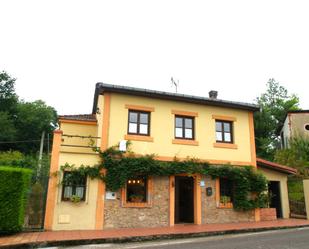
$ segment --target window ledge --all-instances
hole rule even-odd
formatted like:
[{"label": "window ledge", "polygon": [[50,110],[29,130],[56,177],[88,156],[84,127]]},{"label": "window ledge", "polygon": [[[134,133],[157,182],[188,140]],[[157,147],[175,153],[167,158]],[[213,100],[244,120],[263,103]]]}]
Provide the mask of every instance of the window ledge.
[{"label": "window ledge", "polygon": [[153,138],[149,136],[137,135],[132,135],[128,134],[124,136],[125,141],[126,140],[141,141],[149,142],[153,142],[154,140]]},{"label": "window ledge", "polygon": [[146,202],[139,203],[132,203],[124,202],[126,203],[122,203],[122,207],[131,208],[148,208],[152,207],[151,203],[147,203],[149,202],[145,203]]},{"label": "window ledge", "polygon": [[217,143],[219,142],[215,143],[212,145],[216,148],[223,148],[234,149],[238,149],[238,146],[236,144],[224,143]]},{"label": "window ledge", "polygon": [[223,204],[225,203],[219,203],[218,207],[216,208],[225,209],[233,209],[233,203],[231,202],[227,203]]},{"label": "window ledge", "polygon": [[188,145],[198,146],[199,144],[199,142],[195,140],[179,139],[173,139],[172,142],[173,144]]}]

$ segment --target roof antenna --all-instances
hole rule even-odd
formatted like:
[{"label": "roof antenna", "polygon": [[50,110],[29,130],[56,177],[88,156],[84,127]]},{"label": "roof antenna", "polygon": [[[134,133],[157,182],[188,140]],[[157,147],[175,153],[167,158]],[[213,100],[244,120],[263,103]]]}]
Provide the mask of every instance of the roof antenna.
[{"label": "roof antenna", "polygon": [[174,85],[176,93],[178,92],[179,82],[179,80],[176,81],[178,82],[175,81],[173,77],[171,77],[171,83],[173,87]]}]

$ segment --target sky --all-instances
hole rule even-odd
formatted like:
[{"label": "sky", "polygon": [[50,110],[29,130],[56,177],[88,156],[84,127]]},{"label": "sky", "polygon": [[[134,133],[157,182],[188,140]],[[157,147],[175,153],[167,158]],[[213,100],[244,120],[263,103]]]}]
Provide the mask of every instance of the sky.
[{"label": "sky", "polygon": [[0,0],[0,71],[4,70],[17,79],[16,84],[16,93],[27,102],[41,99],[57,110],[58,114],[68,114],[91,113],[95,86],[97,82],[174,92],[171,82],[171,76],[179,82],[178,92],[188,94],[207,97],[210,90],[217,90],[219,99],[239,101],[252,103],[256,97],[265,92],[267,80],[274,78],[290,92],[299,96],[301,109],[309,109],[308,87],[309,79],[309,14],[309,2],[298,0],[255,0],[195,0],[117,1],[42,0],[32,1]]}]

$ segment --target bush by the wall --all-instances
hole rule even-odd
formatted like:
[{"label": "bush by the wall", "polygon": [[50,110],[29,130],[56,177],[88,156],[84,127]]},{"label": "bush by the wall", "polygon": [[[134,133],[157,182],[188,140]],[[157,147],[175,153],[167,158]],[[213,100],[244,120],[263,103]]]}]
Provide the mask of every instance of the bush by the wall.
[{"label": "bush by the wall", "polygon": [[0,234],[12,233],[20,231],[22,230],[24,219],[24,214],[25,210],[27,193],[29,189],[29,186],[31,178],[31,170],[19,168],[8,167],[0,166]]}]

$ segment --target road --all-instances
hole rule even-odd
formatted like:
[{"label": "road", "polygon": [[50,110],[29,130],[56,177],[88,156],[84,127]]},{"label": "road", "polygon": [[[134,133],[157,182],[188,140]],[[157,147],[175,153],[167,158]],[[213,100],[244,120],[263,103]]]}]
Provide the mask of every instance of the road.
[{"label": "road", "polygon": [[102,249],[175,249],[246,249],[309,249],[309,228],[300,228],[298,229],[294,229],[270,231],[256,233],[252,233],[232,235],[226,235],[209,237],[184,239],[155,241],[149,242],[114,244],[88,245],[71,247],[53,247],[53,249]]}]

